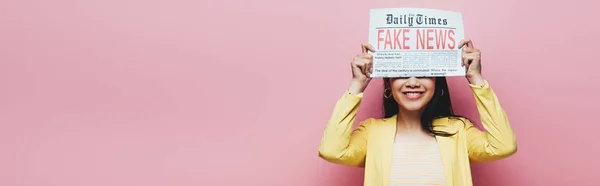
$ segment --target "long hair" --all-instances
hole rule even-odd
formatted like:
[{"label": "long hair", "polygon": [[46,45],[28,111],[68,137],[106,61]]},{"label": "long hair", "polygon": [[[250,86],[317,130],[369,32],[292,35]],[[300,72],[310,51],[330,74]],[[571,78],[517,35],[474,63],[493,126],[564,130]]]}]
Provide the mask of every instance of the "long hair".
[{"label": "long hair", "polygon": [[[447,117],[452,118],[460,118],[469,119],[462,116],[456,115],[453,110],[450,98],[450,93],[447,82],[445,77],[436,77],[435,84],[435,88],[434,95],[432,98],[427,104],[420,118],[421,126],[425,131],[434,135],[443,136],[451,136],[455,134],[441,131],[435,131],[433,128],[433,122],[435,119]],[[388,98],[384,97],[383,102],[384,117],[387,118],[399,113],[399,107],[397,103],[393,96]],[[384,88],[389,89],[391,86],[389,78],[384,78]],[[384,95],[385,94],[389,93],[384,91]]]}]

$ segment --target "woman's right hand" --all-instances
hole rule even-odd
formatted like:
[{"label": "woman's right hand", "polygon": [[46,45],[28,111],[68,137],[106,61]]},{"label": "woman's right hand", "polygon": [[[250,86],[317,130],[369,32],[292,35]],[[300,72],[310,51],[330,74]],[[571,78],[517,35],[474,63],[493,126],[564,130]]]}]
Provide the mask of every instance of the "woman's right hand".
[{"label": "woman's right hand", "polygon": [[370,75],[372,71],[373,55],[367,52],[376,52],[370,44],[362,44],[361,49],[362,47],[362,53],[356,56],[351,63],[352,71],[353,76],[351,85],[349,91],[354,94],[362,93],[368,85],[371,79]]}]

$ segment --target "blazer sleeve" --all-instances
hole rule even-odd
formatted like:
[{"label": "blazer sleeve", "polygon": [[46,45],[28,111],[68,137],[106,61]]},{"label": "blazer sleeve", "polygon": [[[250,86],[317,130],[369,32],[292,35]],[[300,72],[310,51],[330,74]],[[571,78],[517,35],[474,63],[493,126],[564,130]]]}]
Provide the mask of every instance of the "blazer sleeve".
[{"label": "blazer sleeve", "polygon": [[510,125],[509,121],[494,92],[486,80],[484,85],[480,87],[474,85],[470,85],[474,94],[478,111],[479,111],[481,122],[486,131],[484,132],[475,127],[472,123],[467,121],[465,129],[467,138],[468,151],[470,160],[474,163],[492,161],[502,159],[512,155],[517,151],[516,137]]},{"label": "blazer sleeve", "polygon": [[359,126],[355,129],[352,128],[356,118],[356,114],[359,108],[363,94],[362,93],[355,95],[347,91],[343,95],[337,102],[333,110],[333,112],[325,128],[318,151],[321,158],[329,162],[351,166],[364,167],[368,135],[367,126],[370,121],[370,119],[360,122]]}]

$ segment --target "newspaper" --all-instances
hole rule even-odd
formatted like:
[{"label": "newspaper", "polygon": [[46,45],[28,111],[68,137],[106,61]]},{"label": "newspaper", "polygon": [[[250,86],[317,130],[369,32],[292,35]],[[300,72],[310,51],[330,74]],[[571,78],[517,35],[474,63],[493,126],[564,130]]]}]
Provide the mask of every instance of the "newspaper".
[{"label": "newspaper", "polygon": [[462,50],[458,48],[458,44],[464,39],[464,32],[462,14],[458,12],[432,9],[418,8],[386,8],[382,9],[370,9],[369,43],[374,47],[375,51],[373,54],[373,70],[371,77],[406,77],[465,76],[465,67],[462,66]]}]

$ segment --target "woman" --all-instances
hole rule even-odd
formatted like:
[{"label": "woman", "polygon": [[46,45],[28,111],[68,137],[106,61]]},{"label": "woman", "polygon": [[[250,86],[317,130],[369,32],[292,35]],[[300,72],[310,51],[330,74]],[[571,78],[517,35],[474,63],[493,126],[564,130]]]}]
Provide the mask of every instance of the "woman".
[{"label": "woman", "polygon": [[337,102],[325,130],[319,149],[319,156],[328,161],[334,163],[365,168],[364,186],[425,185],[472,186],[470,162],[482,162],[498,160],[514,154],[517,149],[516,139],[505,113],[501,107],[498,99],[488,83],[481,75],[480,51],[473,47],[472,41],[468,40],[459,44],[463,51],[463,65],[467,68],[466,77],[475,98],[481,121],[487,132],[478,130],[470,120],[453,114],[447,83],[444,77],[385,78],[384,105],[385,118],[381,119],[370,118],[360,122],[356,129],[351,129],[361,102],[363,92],[371,80],[369,76],[372,69],[372,56],[368,51],[375,52],[369,44],[362,44],[363,51],[351,62],[353,77],[350,87]]}]

